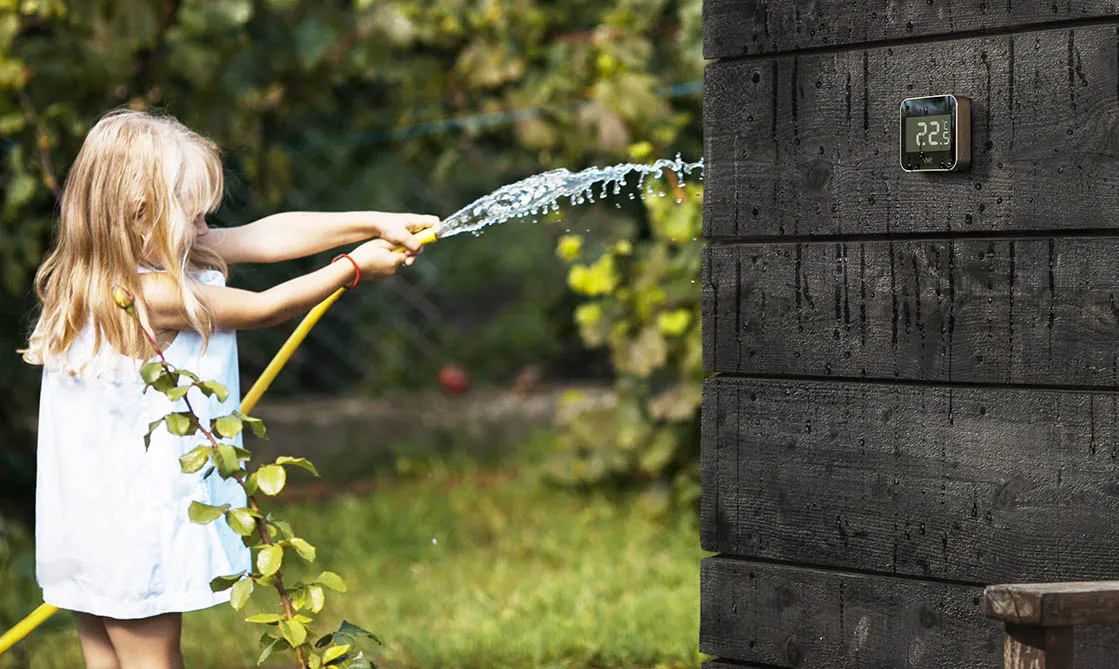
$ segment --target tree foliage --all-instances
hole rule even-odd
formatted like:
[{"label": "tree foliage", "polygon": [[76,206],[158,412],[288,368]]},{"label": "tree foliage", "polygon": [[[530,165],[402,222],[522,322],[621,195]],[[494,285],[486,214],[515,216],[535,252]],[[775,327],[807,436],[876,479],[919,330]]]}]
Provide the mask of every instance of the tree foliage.
[{"label": "tree foliage", "polygon": [[604,484],[643,485],[644,499],[655,509],[665,509],[671,502],[692,503],[699,493],[698,450],[699,413],[703,379],[699,281],[701,270],[701,187],[672,181],[651,183],[644,194],[645,224],[616,228],[614,238],[587,244],[579,234],[561,237],[556,253],[570,265],[568,281],[573,291],[585,299],[574,312],[580,334],[587,346],[608,348],[615,375],[615,401],[609,404],[587,405],[575,393],[559,411],[566,430],[557,440],[557,450],[546,466],[551,478],[571,484],[588,485]]},{"label": "tree foliage", "polygon": [[[8,313],[27,313],[30,279],[49,243],[56,210],[54,195],[87,130],[103,112],[118,106],[164,109],[214,139],[227,150],[234,213],[261,213],[288,206],[331,208],[335,194],[366,193],[371,209],[420,208],[443,212],[447,202],[464,203],[513,177],[555,165],[571,168],[622,156],[634,141],[649,141],[658,152],[699,152],[698,99],[668,99],[660,88],[699,77],[700,0],[623,0],[611,4],[585,0],[233,0],[0,0],[0,307]],[[0,386],[10,398],[0,410],[0,468],[26,483],[29,464],[27,419],[34,414],[35,376],[11,352],[22,343],[29,320],[8,318],[0,326]],[[457,125],[455,134],[419,135],[415,125],[467,115],[513,113],[516,122],[485,127]],[[311,177],[323,185],[308,202],[293,186]],[[423,188],[401,188],[400,174],[423,175]],[[243,222],[228,214],[219,214],[219,222]],[[400,191],[417,191],[405,201]]]}]

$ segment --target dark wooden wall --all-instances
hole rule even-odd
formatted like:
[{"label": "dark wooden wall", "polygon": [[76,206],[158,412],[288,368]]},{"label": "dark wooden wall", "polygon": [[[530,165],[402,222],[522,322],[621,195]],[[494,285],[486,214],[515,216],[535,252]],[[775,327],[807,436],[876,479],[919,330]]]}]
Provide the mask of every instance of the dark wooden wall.
[{"label": "dark wooden wall", "polygon": [[[704,390],[702,541],[711,556],[702,565],[701,650],[716,657],[711,667],[927,668],[1000,667],[1001,627],[983,618],[977,599],[990,583],[1119,578],[1119,16],[1119,1],[1098,0],[705,0],[705,147],[706,164],[704,302],[705,365],[713,373]],[[973,98],[973,167],[954,174],[907,174],[897,166],[897,109],[902,98],[947,92]],[[1096,628],[1077,638],[1078,667],[1119,668],[1119,633]]]}]

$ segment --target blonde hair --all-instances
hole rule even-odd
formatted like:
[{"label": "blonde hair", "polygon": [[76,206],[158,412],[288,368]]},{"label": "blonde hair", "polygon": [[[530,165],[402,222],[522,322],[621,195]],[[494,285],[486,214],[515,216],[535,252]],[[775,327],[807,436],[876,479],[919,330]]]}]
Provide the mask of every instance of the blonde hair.
[{"label": "blonde hair", "polygon": [[105,342],[125,357],[147,359],[155,353],[135,322],[114,301],[111,290],[118,285],[140,297],[138,268],[163,269],[181,293],[184,311],[191,326],[207,340],[213,328],[212,312],[198,296],[198,283],[191,274],[204,268],[228,273],[223,259],[202,243],[192,244],[191,230],[198,216],[215,211],[223,196],[223,173],[217,145],[172,118],[128,109],[108,113],[90,130],[68,175],[61,201],[60,225],[56,245],[36,274],[34,286],[42,308],[22,358],[30,364],[44,365],[64,356],[83,328],[91,324],[94,336],[92,354]]}]

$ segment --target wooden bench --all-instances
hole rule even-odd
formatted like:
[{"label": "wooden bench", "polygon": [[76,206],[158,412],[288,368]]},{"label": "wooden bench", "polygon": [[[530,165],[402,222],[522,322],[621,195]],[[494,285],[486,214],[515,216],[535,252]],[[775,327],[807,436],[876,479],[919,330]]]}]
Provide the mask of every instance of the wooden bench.
[{"label": "wooden bench", "polygon": [[1119,581],[1089,581],[1048,583],[991,585],[984,590],[983,611],[988,616],[1005,624],[1004,669],[1070,669],[1074,666],[1073,629],[1077,625],[1119,624]]}]

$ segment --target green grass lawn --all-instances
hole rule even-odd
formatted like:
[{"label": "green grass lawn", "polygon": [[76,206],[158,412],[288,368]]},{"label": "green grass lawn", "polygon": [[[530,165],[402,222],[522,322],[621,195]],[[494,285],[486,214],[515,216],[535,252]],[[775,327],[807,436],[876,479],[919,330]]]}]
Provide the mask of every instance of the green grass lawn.
[{"label": "green grass lawn", "polygon": [[[322,632],[344,618],[370,629],[386,642],[376,660],[383,668],[697,667],[702,659],[697,650],[700,549],[695,511],[683,511],[661,518],[649,517],[634,500],[548,489],[512,471],[466,467],[403,480],[385,478],[361,491],[314,500],[288,499],[280,511],[320,552],[315,568],[337,570],[348,582],[350,591],[329,601],[320,624]],[[189,669],[254,666],[257,634],[228,605],[186,616],[184,650]],[[81,665],[76,635],[68,625],[55,625],[22,641],[24,653],[0,657],[0,669],[30,666],[34,669],[72,669]]]}]

